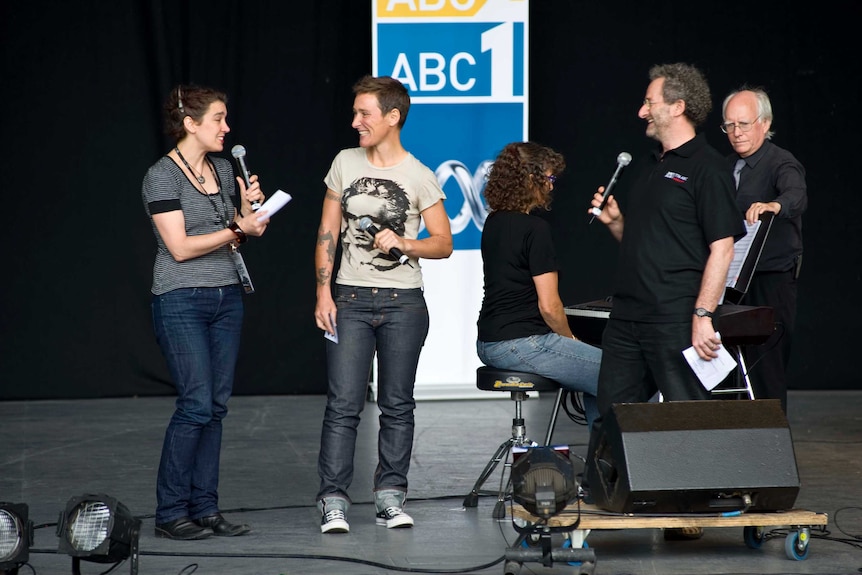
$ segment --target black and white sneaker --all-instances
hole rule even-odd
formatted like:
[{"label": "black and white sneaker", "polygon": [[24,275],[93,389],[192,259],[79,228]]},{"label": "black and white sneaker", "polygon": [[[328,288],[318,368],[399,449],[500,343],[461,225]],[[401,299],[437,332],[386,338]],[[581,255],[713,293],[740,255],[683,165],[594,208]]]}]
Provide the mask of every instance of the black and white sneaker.
[{"label": "black and white sneaker", "polygon": [[327,497],[318,501],[317,505],[322,517],[320,527],[322,533],[349,533],[349,525],[346,519],[346,512],[350,505],[349,501],[343,498],[337,497]]},{"label": "black and white sneaker", "polygon": [[349,525],[346,520],[344,511],[340,509],[333,509],[324,513],[323,512],[321,523],[321,533],[349,533]]},{"label": "black and white sneaker", "polygon": [[390,506],[378,512],[376,516],[376,525],[385,526],[389,529],[396,528],[408,528],[414,526],[414,519],[405,513],[401,507],[395,506]]}]

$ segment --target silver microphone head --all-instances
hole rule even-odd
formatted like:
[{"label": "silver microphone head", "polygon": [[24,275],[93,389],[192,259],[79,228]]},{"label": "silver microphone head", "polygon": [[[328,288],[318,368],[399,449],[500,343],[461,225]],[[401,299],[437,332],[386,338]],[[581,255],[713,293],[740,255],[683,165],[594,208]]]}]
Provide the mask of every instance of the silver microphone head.
[{"label": "silver microphone head", "polygon": [[359,226],[361,230],[365,231],[369,230],[367,229],[372,226],[372,222],[369,217],[362,217],[359,222]]},{"label": "silver microphone head", "polygon": [[232,156],[237,159],[246,156],[246,149],[241,145],[234,145],[231,151]]},{"label": "silver microphone head", "polygon": [[627,152],[621,152],[617,158],[617,163],[622,166],[627,166],[631,162],[632,158],[631,154]]}]

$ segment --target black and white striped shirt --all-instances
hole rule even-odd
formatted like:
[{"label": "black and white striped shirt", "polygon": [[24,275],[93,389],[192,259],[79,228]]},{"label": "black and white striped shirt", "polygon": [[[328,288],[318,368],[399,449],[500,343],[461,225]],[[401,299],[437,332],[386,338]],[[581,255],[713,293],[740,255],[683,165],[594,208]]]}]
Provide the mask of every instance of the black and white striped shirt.
[{"label": "black and white striped shirt", "polygon": [[[152,294],[159,295],[179,288],[198,287],[214,287],[239,283],[236,268],[229,254],[230,247],[226,245],[205,255],[182,262],[176,261],[169,252],[152,219],[152,215],[181,209],[184,217],[186,234],[190,236],[209,234],[225,228],[233,219],[236,212],[235,201],[235,184],[231,163],[224,158],[210,157],[220,180],[221,194],[209,196],[203,194],[196,188],[177,164],[165,155],[149,168],[143,180],[142,193],[145,210],[150,220],[157,244],[157,250],[153,270]],[[227,220],[223,222],[226,204]]]}]

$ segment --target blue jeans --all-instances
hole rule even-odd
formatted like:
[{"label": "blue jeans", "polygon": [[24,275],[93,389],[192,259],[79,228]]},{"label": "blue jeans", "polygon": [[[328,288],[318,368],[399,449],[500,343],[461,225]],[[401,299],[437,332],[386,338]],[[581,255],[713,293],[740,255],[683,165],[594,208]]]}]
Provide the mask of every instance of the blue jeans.
[{"label": "blue jeans", "polygon": [[152,297],[152,313],[157,341],[165,358],[178,394],[173,415],[166,431],[157,478],[157,506],[155,522],[161,524],[186,516],[195,519],[218,512],[218,485],[222,422],[227,413],[227,402],[232,392],[235,368],[239,349],[243,310],[242,287],[238,284],[212,288],[185,288]]},{"label": "blue jeans", "polygon": [[322,428],[318,468],[320,483],[317,499],[337,495],[349,499],[348,489],[353,479],[355,446],[360,415],[364,408],[373,356],[377,353],[378,375],[378,391],[377,404],[379,409],[378,462],[373,479],[374,490],[395,489],[407,492],[407,476],[413,448],[415,402],[413,393],[418,362],[429,328],[429,317],[422,289],[372,288],[337,285],[336,291],[338,345],[326,339],[328,383],[327,401]]},{"label": "blue jeans", "polygon": [[486,365],[500,369],[509,369],[533,373],[557,381],[565,389],[582,392],[588,429],[592,429],[592,424],[598,414],[596,398],[599,372],[602,356],[602,350],[588,344],[552,332],[542,335],[536,335],[518,339],[495,342],[487,342],[477,341],[477,353],[481,361]]},{"label": "blue jeans", "polygon": [[666,401],[711,399],[711,394],[703,386],[682,355],[682,350],[691,346],[692,320],[684,322],[660,323],[634,322],[615,319],[608,319],[602,338],[603,361],[601,367],[598,403],[600,412],[604,418],[614,403],[629,403],[648,402],[659,390]]}]

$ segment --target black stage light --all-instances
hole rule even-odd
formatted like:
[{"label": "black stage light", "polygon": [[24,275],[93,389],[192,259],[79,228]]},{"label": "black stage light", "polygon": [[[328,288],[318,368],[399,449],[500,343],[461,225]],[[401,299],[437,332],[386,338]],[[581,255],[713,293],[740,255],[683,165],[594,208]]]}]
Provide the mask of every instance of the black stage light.
[{"label": "black stage light", "polygon": [[27,504],[19,503],[0,502],[0,572],[18,573],[18,567],[26,563],[29,559],[29,550],[33,543],[33,523],[28,519],[29,509]]},{"label": "black stage light", "polygon": [[538,447],[513,447],[513,461],[511,472],[514,501],[523,506],[529,513],[544,519],[549,519],[564,510],[568,504],[577,497],[578,490],[573,467],[567,446],[542,446]]},{"label": "black stage light", "polygon": [[71,498],[59,518],[57,529],[59,540],[59,550],[73,557],[73,575],[80,575],[80,560],[102,563],[117,563],[130,558],[130,574],[136,575],[138,567],[138,544],[141,521],[133,517],[128,508],[114,498],[103,494],[88,494]]}]

